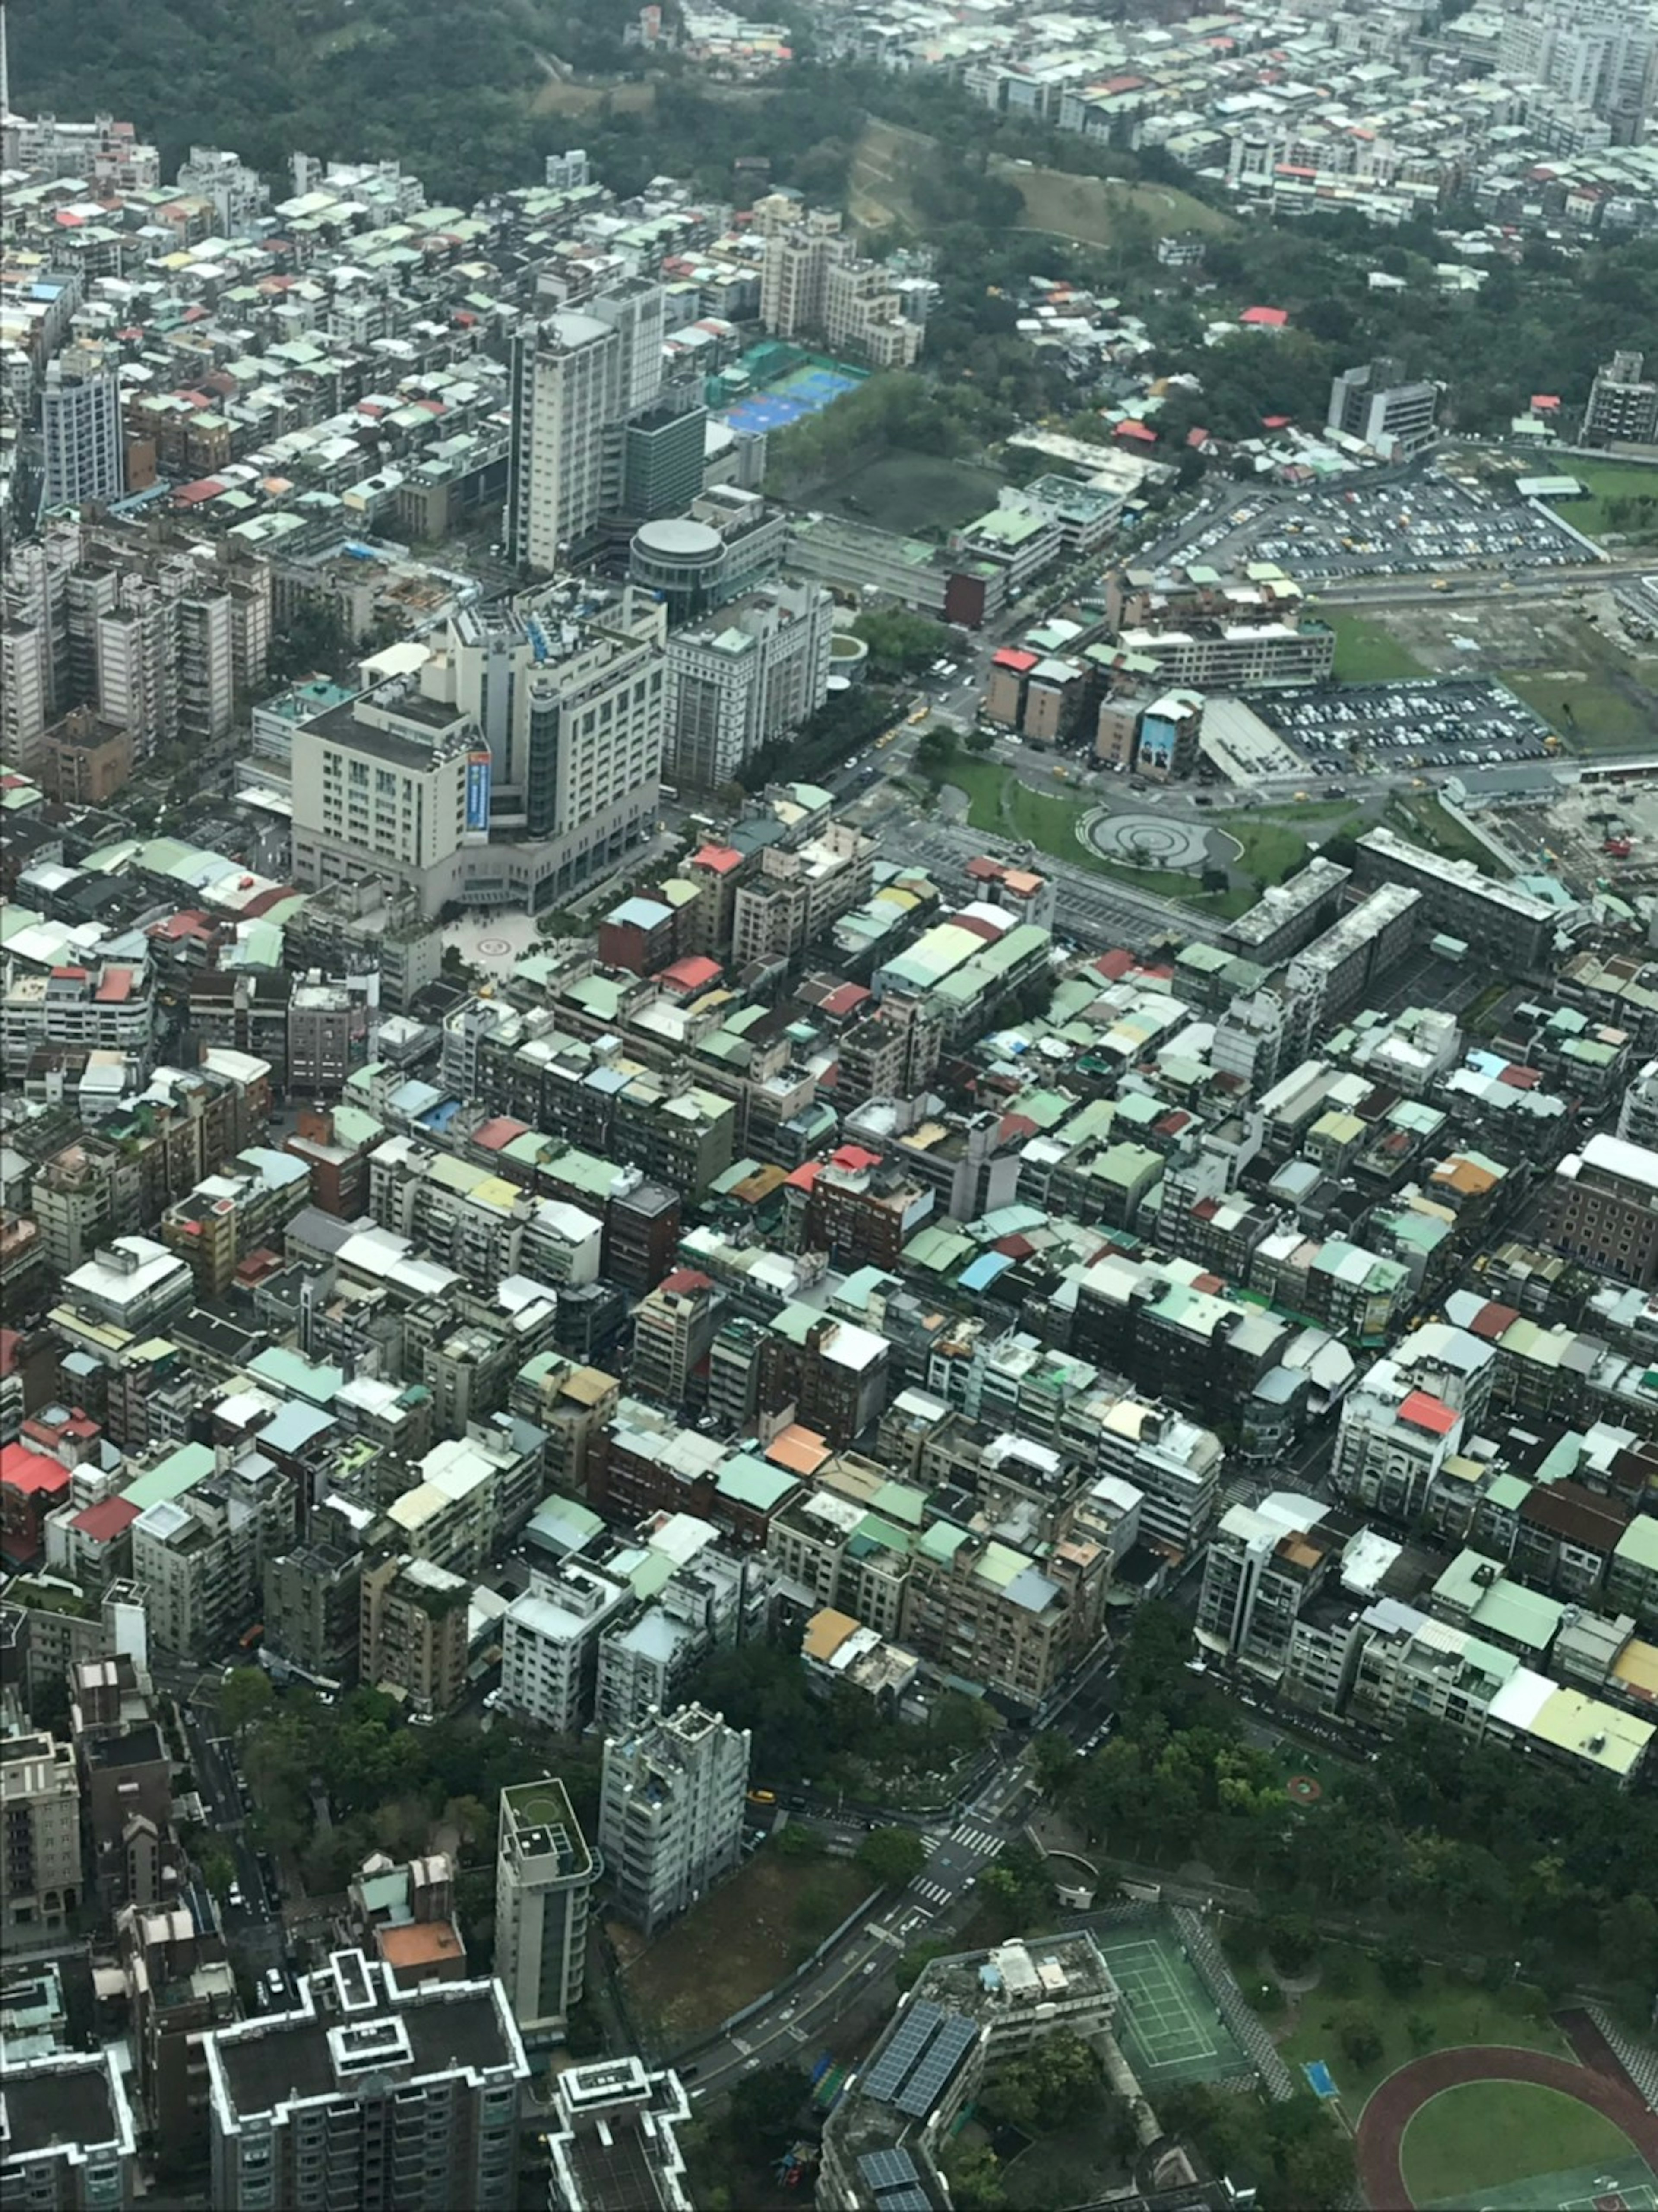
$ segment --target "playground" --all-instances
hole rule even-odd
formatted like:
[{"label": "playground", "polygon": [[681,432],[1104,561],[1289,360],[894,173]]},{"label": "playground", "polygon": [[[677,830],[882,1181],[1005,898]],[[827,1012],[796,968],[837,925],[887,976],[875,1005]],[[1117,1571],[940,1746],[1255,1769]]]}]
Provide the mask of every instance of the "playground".
[{"label": "playground", "polygon": [[1357,2169],[1372,2212],[1658,2212],[1658,2124],[1622,2072],[1516,2047],[1465,2046],[1432,2054],[1394,2069],[1367,2101],[1357,2129]]},{"label": "playground", "polygon": [[1250,2075],[1252,2063],[1221,2017],[1215,2001],[1175,1936],[1141,1926],[1130,1930],[1097,1933],[1096,1941],[1123,1995],[1115,2032],[1130,2063],[1149,2092],[1175,2083],[1218,2081]]}]

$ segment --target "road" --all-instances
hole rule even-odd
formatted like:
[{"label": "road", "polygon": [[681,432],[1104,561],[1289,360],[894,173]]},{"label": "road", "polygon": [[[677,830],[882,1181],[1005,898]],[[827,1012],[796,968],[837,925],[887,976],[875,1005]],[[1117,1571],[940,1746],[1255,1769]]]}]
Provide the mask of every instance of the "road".
[{"label": "road", "polygon": [[227,1942],[256,1981],[272,1966],[286,1968],[284,1934],[279,1898],[269,1889],[255,1850],[246,1832],[246,1800],[230,1739],[216,1732],[216,1676],[210,1671],[175,1668],[158,1671],[157,1680],[176,1696],[197,1787],[210,1823],[231,1854],[241,1901],[222,1900],[220,1912]]}]

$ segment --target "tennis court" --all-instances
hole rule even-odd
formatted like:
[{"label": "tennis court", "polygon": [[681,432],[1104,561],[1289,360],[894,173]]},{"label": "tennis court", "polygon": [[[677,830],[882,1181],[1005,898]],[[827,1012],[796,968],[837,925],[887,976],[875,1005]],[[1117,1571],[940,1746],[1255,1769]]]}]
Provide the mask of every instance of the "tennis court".
[{"label": "tennis court", "polygon": [[723,418],[736,429],[751,434],[781,429],[809,415],[821,411],[842,394],[856,388],[858,378],[816,365],[793,368],[773,387],[736,402],[723,410]]},{"label": "tennis court", "polygon": [[1217,2005],[1175,1936],[1139,1932],[1096,1932],[1096,1939],[1123,1995],[1115,2033],[1133,2068],[1147,2087],[1172,2082],[1231,2080],[1254,2071],[1243,2050],[1218,2014]]}]

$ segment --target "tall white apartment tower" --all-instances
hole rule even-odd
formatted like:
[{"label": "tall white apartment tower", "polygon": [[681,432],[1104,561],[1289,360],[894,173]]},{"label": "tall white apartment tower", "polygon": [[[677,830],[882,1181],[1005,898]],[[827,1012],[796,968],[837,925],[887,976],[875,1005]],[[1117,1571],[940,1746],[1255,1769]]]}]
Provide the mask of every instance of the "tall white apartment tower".
[{"label": "tall white apartment tower", "polygon": [[582,1835],[562,1784],[551,1778],[502,1790],[495,1897],[496,1970],[521,2033],[529,2040],[561,2034],[583,1992],[590,1899],[598,1865]]},{"label": "tall white apartment tower", "polygon": [[648,1935],[701,1898],[711,1884],[738,1864],[751,1742],[749,1733],[727,1728],[721,1717],[692,1703],[669,1716],[656,1716],[634,1735],[605,1740],[600,1800],[600,1847],[620,1913]]},{"label": "tall white apartment tower", "polygon": [[41,397],[44,458],[44,503],[48,508],[118,500],[125,489],[125,462],[118,380],[113,361],[95,347],[74,344],[47,366]]}]

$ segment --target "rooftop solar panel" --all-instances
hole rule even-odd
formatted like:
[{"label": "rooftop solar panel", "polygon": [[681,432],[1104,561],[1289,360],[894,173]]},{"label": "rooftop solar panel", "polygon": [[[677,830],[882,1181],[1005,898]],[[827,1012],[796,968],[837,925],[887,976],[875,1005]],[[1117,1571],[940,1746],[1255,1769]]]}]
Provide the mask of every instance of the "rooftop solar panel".
[{"label": "rooftop solar panel", "polygon": [[957,2015],[947,2017],[926,2049],[920,2062],[896,2100],[899,2111],[917,2118],[925,2118],[932,2109],[966,2055],[977,2040],[978,2030],[972,2021]]},{"label": "rooftop solar panel", "polygon": [[864,2082],[865,2094],[878,2101],[893,2101],[934,2033],[945,2017],[938,2007],[924,2001],[914,2004],[896,2027]]}]

